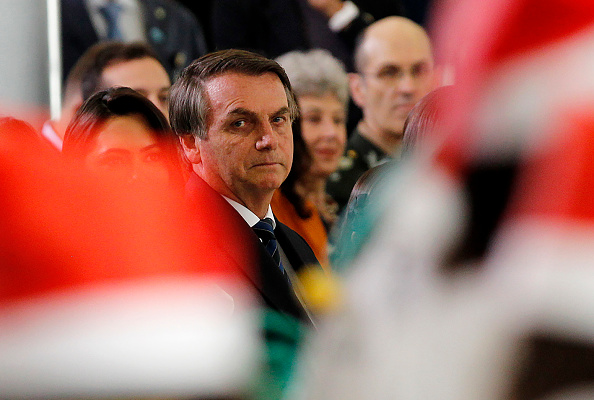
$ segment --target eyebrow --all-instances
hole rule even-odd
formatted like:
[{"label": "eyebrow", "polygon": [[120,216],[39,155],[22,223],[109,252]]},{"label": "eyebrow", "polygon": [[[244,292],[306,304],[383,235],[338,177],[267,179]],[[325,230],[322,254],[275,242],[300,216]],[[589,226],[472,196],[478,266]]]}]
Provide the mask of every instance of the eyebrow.
[{"label": "eyebrow", "polygon": [[[256,117],[257,113],[242,107],[241,107],[231,110],[228,115],[238,115],[243,116]],[[273,116],[290,113],[289,112],[289,108],[287,106],[283,106],[278,110],[272,113]]]},{"label": "eyebrow", "polygon": [[125,149],[115,148],[110,148],[98,154],[100,155],[99,156],[111,155],[112,154],[121,155],[125,155],[130,154],[130,151]]},{"label": "eyebrow", "polygon": [[256,115],[256,113],[247,109],[243,108],[240,108],[242,107],[231,110],[228,114],[228,115],[232,115],[249,116],[255,117]]},{"label": "eyebrow", "polygon": [[[127,149],[119,148],[110,148],[100,153],[99,155],[103,156],[104,155],[116,154],[123,155],[127,155],[131,153],[131,151]],[[162,147],[159,143],[155,143],[147,146],[140,149],[141,152],[147,152],[152,150],[155,148],[160,149],[158,150],[163,150]]]},{"label": "eyebrow", "polygon": [[[403,69],[406,67],[402,64],[401,64],[389,62],[390,63],[381,64],[378,68],[378,70],[389,68]],[[412,67],[423,65],[430,65],[430,61],[423,59],[419,60],[417,60],[409,64]]]},{"label": "eyebrow", "polygon": [[150,145],[149,145],[140,149],[141,152],[146,152],[150,151],[154,149],[163,150],[163,146],[161,144],[157,143],[154,144]]},{"label": "eyebrow", "polygon": [[428,65],[426,66],[430,65],[430,62],[426,60],[420,60],[418,61],[414,63],[413,62],[413,66],[423,66]]},{"label": "eyebrow", "polygon": [[279,110],[272,114],[275,115],[279,115],[286,114],[290,113],[290,110],[288,106],[284,106],[279,109]]}]

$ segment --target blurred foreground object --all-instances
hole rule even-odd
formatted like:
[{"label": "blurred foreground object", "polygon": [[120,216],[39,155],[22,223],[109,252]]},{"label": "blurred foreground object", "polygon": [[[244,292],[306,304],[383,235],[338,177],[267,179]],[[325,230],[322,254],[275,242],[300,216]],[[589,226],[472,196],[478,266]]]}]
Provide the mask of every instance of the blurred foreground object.
[{"label": "blurred foreground object", "polygon": [[[211,243],[209,228],[219,221],[212,218],[187,216],[176,193],[164,193],[137,186],[130,192],[88,178],[83,172],[66,168],[57,154],[41,144],[33,131],[22,122],[7,119],[0,121],[1,208],[0,229],[0,398],[49,398],[236,397],[245,394],[257,373],[258,325],[251,295],[242,283],[237,267],[216,252],[221,249]],[[210,210],[219,220],[226,218],[217,209]]]},{"label": "blurred foreground object", "polygon": [[582,1],[525,1],[444,1],[434,20],[437,52],[452,63],[456,76],[455,96],[443,105],[445,118],[438,135],[428,144],[404,160],[383,189],[383,210],[346,276],[344,309],[324,322],[304,359],[306,399],[485,399],[592,398],[593,377],[591,364],[594,336],[592,321],[594,261],[594,144],[594,80],[589,72],[593,65],[594,3]]}]

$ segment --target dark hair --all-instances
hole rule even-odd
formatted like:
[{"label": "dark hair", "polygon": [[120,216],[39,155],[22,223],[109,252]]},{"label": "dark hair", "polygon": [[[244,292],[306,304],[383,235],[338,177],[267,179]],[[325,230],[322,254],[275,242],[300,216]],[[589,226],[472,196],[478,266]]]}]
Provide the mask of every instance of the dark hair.
[{"label": "dark hair", "polygon": [[311,163],[312,159],[302,135],[301,130],[301,120],[298,116],[292,123],[294,148],[293,163],[290,171],[287,177],[280,187],[280,190],[287,199],[294,207],[299,217],[306,219],[312,215],[311,210],[307,209],[305,205],[305,199],[296,192],[296,185],[304,176],[308,170]]},{"label": "dark hair", "polygon": [[90,152],[93,146],[94,138],[100,131],[103,125],[111,118],[120,116],[141,115],[170,155],[172,166],[179,167],[179,171],[174,171],[174,177],[181,176],[181,172],[186,165],[182,156],[181,149],[178,138],[172,131],[164,115],[152,102],[138,92],[126,87],[118,87],[101,91],[96,93],[83,103],[68,126],[65,134],[62,152],[64,156],[72,160],[81,160]]},{"label": "dark hair", "polygon": [[184,69],[176,82],[171,89],[169,114],[172,127],[175,133],[179,135],[186,135],[191,134],[201,138],[206,138],[208,114],[210,106],[208,97],[205,91],[205,84],[211,79],[226,73],[231,72],[253,76],[260,76],[270,72],[277,75],[284,86],[292,119],[296,119],[298,112],[295,97],[288,78],[284,70],[277,62],[252,52],[241,50],[231,49],[210,53],[196,60]]},{"label": "dark hair", "polygon": [[453,98],[454,86],[444,86],[434,90],[423,97],[413,108],[409,113],[404,123],[402,148],[403,154],[408,154],[416,147],[418,142],[423,140],[424,137],[442,124],[444,117],[443,109],[445,104]]},{"label": "dark hair", "polygon": [[114,42],[102,42],[90,47],[76,64],[69,76],[73,74],[75,79],[79,75],[80,84],[83,100],[87,100],[90,96],[99,91],[107,88],[102,80],[102,75],[105,68],[117,63],[122,62],[145,58],[153,58],[160,62],[158,57],[154,51],[146,44],[141,42],[128,43]]}]

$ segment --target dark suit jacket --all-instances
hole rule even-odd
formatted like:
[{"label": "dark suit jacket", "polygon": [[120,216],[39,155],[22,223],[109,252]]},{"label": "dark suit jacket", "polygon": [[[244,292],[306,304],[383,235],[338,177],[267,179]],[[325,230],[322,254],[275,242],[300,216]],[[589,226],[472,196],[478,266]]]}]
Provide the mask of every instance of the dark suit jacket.
[{"label": "dark suit jacket", "polygon": [[275,58],[289,51],[316,48],[326,49],[345,64],[347,70],[351,70],[353,49],[356,36],[367,26],[372,22],[373,18],[366,13],[362,13],[352,23],[337,34],[330,30],[327,18],[308,4],[307,0],[218,0],[212,3],[212,31],[214,43],[217,49],[240,48],[251,50],[271,58]]},{"label": "dark suit jacket", "polygon": [[[194,15],[181,5],[169,0],[143,0],[139,3],[144,9],[146,36],[148,42],[159,57],[172,79],[180,73],[182,69],[194,60],[207,52],[206,42],[202,28]],[[62,41],[63,77],[65,78],[72,67],[83,53],[91,46],[99,41],[85,4],[84,0],[61,0],[62,14]]]},{"label": "dark suit jacket", "polygon": [[[220,250],[236,263],[249,283],[254,286],[260,295],[264,304],[272,309],[307,322],[311,321],[295,294],[293,289],[251,228],[233,207],[218,193],[199,177],[193,173],[186,186],[186,196],[195,215],[207,218],[212,215],[213,209],[225,216],[217,228],[218,232],[212,234],[222,238],[231,230],[235,237],[232,243],[220,243]],[[302,237],[282,223],[276,221],[277,225],[275,231],[277,241],[286,255],[293,269],[298,272],[306,265],[319,265],[314,253]],[[238,246],[245,246],[243,251]]]}]

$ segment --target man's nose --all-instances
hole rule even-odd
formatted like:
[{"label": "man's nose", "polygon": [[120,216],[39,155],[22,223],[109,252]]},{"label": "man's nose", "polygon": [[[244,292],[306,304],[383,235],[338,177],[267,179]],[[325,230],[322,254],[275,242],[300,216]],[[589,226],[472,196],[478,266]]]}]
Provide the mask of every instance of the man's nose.
[{"label": "man's nose", "polygon": [[265,123],[260,126],[259,138],[256,144],[256,150],[263,150],[268,149],[273,150],[277,148],[279,140],[278,139],[278,133],[274,129],[270,123]]},{"label": "man's nose", "polygon": [[412,93],[415,91],[416,85],[416,80],[414,76],[410,73],[404,73],[400,80],[399,79],[398,86],[399,90],[406,93]]}]

